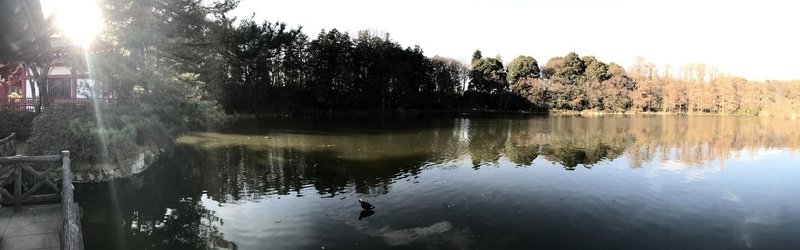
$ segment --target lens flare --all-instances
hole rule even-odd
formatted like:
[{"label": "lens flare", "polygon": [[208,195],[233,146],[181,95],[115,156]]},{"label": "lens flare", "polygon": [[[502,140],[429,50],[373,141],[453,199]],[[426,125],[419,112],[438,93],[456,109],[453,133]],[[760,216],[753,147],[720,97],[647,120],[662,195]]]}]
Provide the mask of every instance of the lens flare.
[{"label": "lens flare", "polygon": [[42,7],[48,9],[55,15],[55,22],[60,33],[74,42],[86,47],[100,31],[103,26],[103,18],[98,3],[94,0],[74,0],[70,1],[43,1],[43,5],[51,5]]}]

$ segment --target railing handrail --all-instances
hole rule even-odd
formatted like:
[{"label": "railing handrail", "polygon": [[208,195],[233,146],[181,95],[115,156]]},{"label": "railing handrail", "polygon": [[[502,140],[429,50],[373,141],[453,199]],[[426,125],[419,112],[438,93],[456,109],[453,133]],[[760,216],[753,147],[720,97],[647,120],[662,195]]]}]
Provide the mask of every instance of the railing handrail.
[{"label": "railing handrail", "polygon": [[[115,104],[118,99],[109,97],[105,98],[78,97],[58,98],[51,97],[48,102],[50,106],[59,105],[90,105],[96,101],[102,103]],[[5,110],[13,110],[34,111],[37,104],[40,100],[39,98],[20,98],[4,99],[0,96],[0,109]]]},{"label": "railing handrail", "polygon": [[16,155],[17,151],[16,146],[16,137],[15,133],[11,133],[8,137],[1,139],[0,140],[0,157],[7,156],[11,156]]},{"label": "railing handrail", "polygon": [[[71,170],[70,151],[62,151],[60,155],[28,156],[23,156],[19,155],[7,157],[0,157],[0,199],[4,196],[12,197],[15,210],[19,211],[23,202],[38,202],[56,199],[61,199],[62,211],[62,228],[60,236],[62,249],[79,250],[83,249],[82,231],[80,225],[80,210],[74,200],[73,174]],[[36,181],[32,187],[27,187],[26,193],[22,193],[22,178],[24,172],[35,177]],[[61,168],[61,188],[57,187],[50,179],[49,173]],[[30,165],[30,163],[60,163],[60,166],[54,165],[49,165],[46,170],[40,172]],[[43,194],[33,195],[43,185],[48,186],[58,194]],[[12,194],[2,186],[7,183],[9,178],[13,178],[14,190]]]},{"label": "railing handrail", "polygon": [[52,155],[34,156],[30,156],[16,155],[14,156],[0,157],[0,164],[11,164],[31,162],[57,162],[62,159],[62,155]]}]

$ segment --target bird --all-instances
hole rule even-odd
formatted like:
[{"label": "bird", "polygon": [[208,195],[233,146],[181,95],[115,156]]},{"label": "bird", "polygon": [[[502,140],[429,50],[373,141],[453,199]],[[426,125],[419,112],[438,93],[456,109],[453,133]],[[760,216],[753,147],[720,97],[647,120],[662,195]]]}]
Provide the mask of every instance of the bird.
[{"label": "bird", "polygon": [[361,207],[365,210],[371,210],[375,208],[376,207],[367,202],[362,200],[363,199],[360,199],[358,200],[361,205]]}]

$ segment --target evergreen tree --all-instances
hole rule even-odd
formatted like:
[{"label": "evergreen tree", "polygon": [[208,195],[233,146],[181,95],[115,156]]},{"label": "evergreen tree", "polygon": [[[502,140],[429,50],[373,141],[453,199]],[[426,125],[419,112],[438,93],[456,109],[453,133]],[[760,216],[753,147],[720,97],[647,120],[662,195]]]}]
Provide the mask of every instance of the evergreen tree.
[{"label": "evergreen tree", "polygon": [[508,67],[508,74],[507,79],[508,83],[513,85],[518,81],[523,78],[539,78],[540,70],[537,61],[533,57],[527,56],[519,56],[510,63]]}]

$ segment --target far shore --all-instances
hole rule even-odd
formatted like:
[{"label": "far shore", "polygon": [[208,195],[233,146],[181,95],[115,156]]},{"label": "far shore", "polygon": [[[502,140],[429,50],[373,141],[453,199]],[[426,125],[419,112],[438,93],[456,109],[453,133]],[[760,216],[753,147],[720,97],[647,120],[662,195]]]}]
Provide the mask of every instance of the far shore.
[{"label": "far shore", "polygon": [[587,110],[580,111],[564,110],[553,110],[548,114],[553,115],[570,115],[593,116],[616,115],[678,115],[701,116],[727,116],[750,117],[773,118],[783,118],[791,120],[796,120],[800,119],[800,114],[791,114],[771,115],[767,113],[763,113],[758,115],[746,114],[711,113],[699,112],[645,112],[631,111],[617,112],[609,111]]},{"label": "far shore", "polygon": [[516,111],[485,109],[472,109],[470,110],[405,110],[379,111],[314,111],[292,112],[272,112],[249,114],[232,114],[228,116],[233,120],[242,119],[265,118],[315,117],[351,117],[374,116],[388,116],[449,115],[461,116],[470,115],[529,115],[546,116],[550,115],[555,116],[609,116],[632,115],[675,115],[698,116],[724,116],[747,117],[774,118],[781,118],[789,120],[800,120],[800,114],[790,114],[772,115],[764,113],[758,115],[746,114],[711,113],[699,112],[655,112],[625,111],[619,112],[611,111],[589,110],[578,111],[570,110],[530,111]]}]

